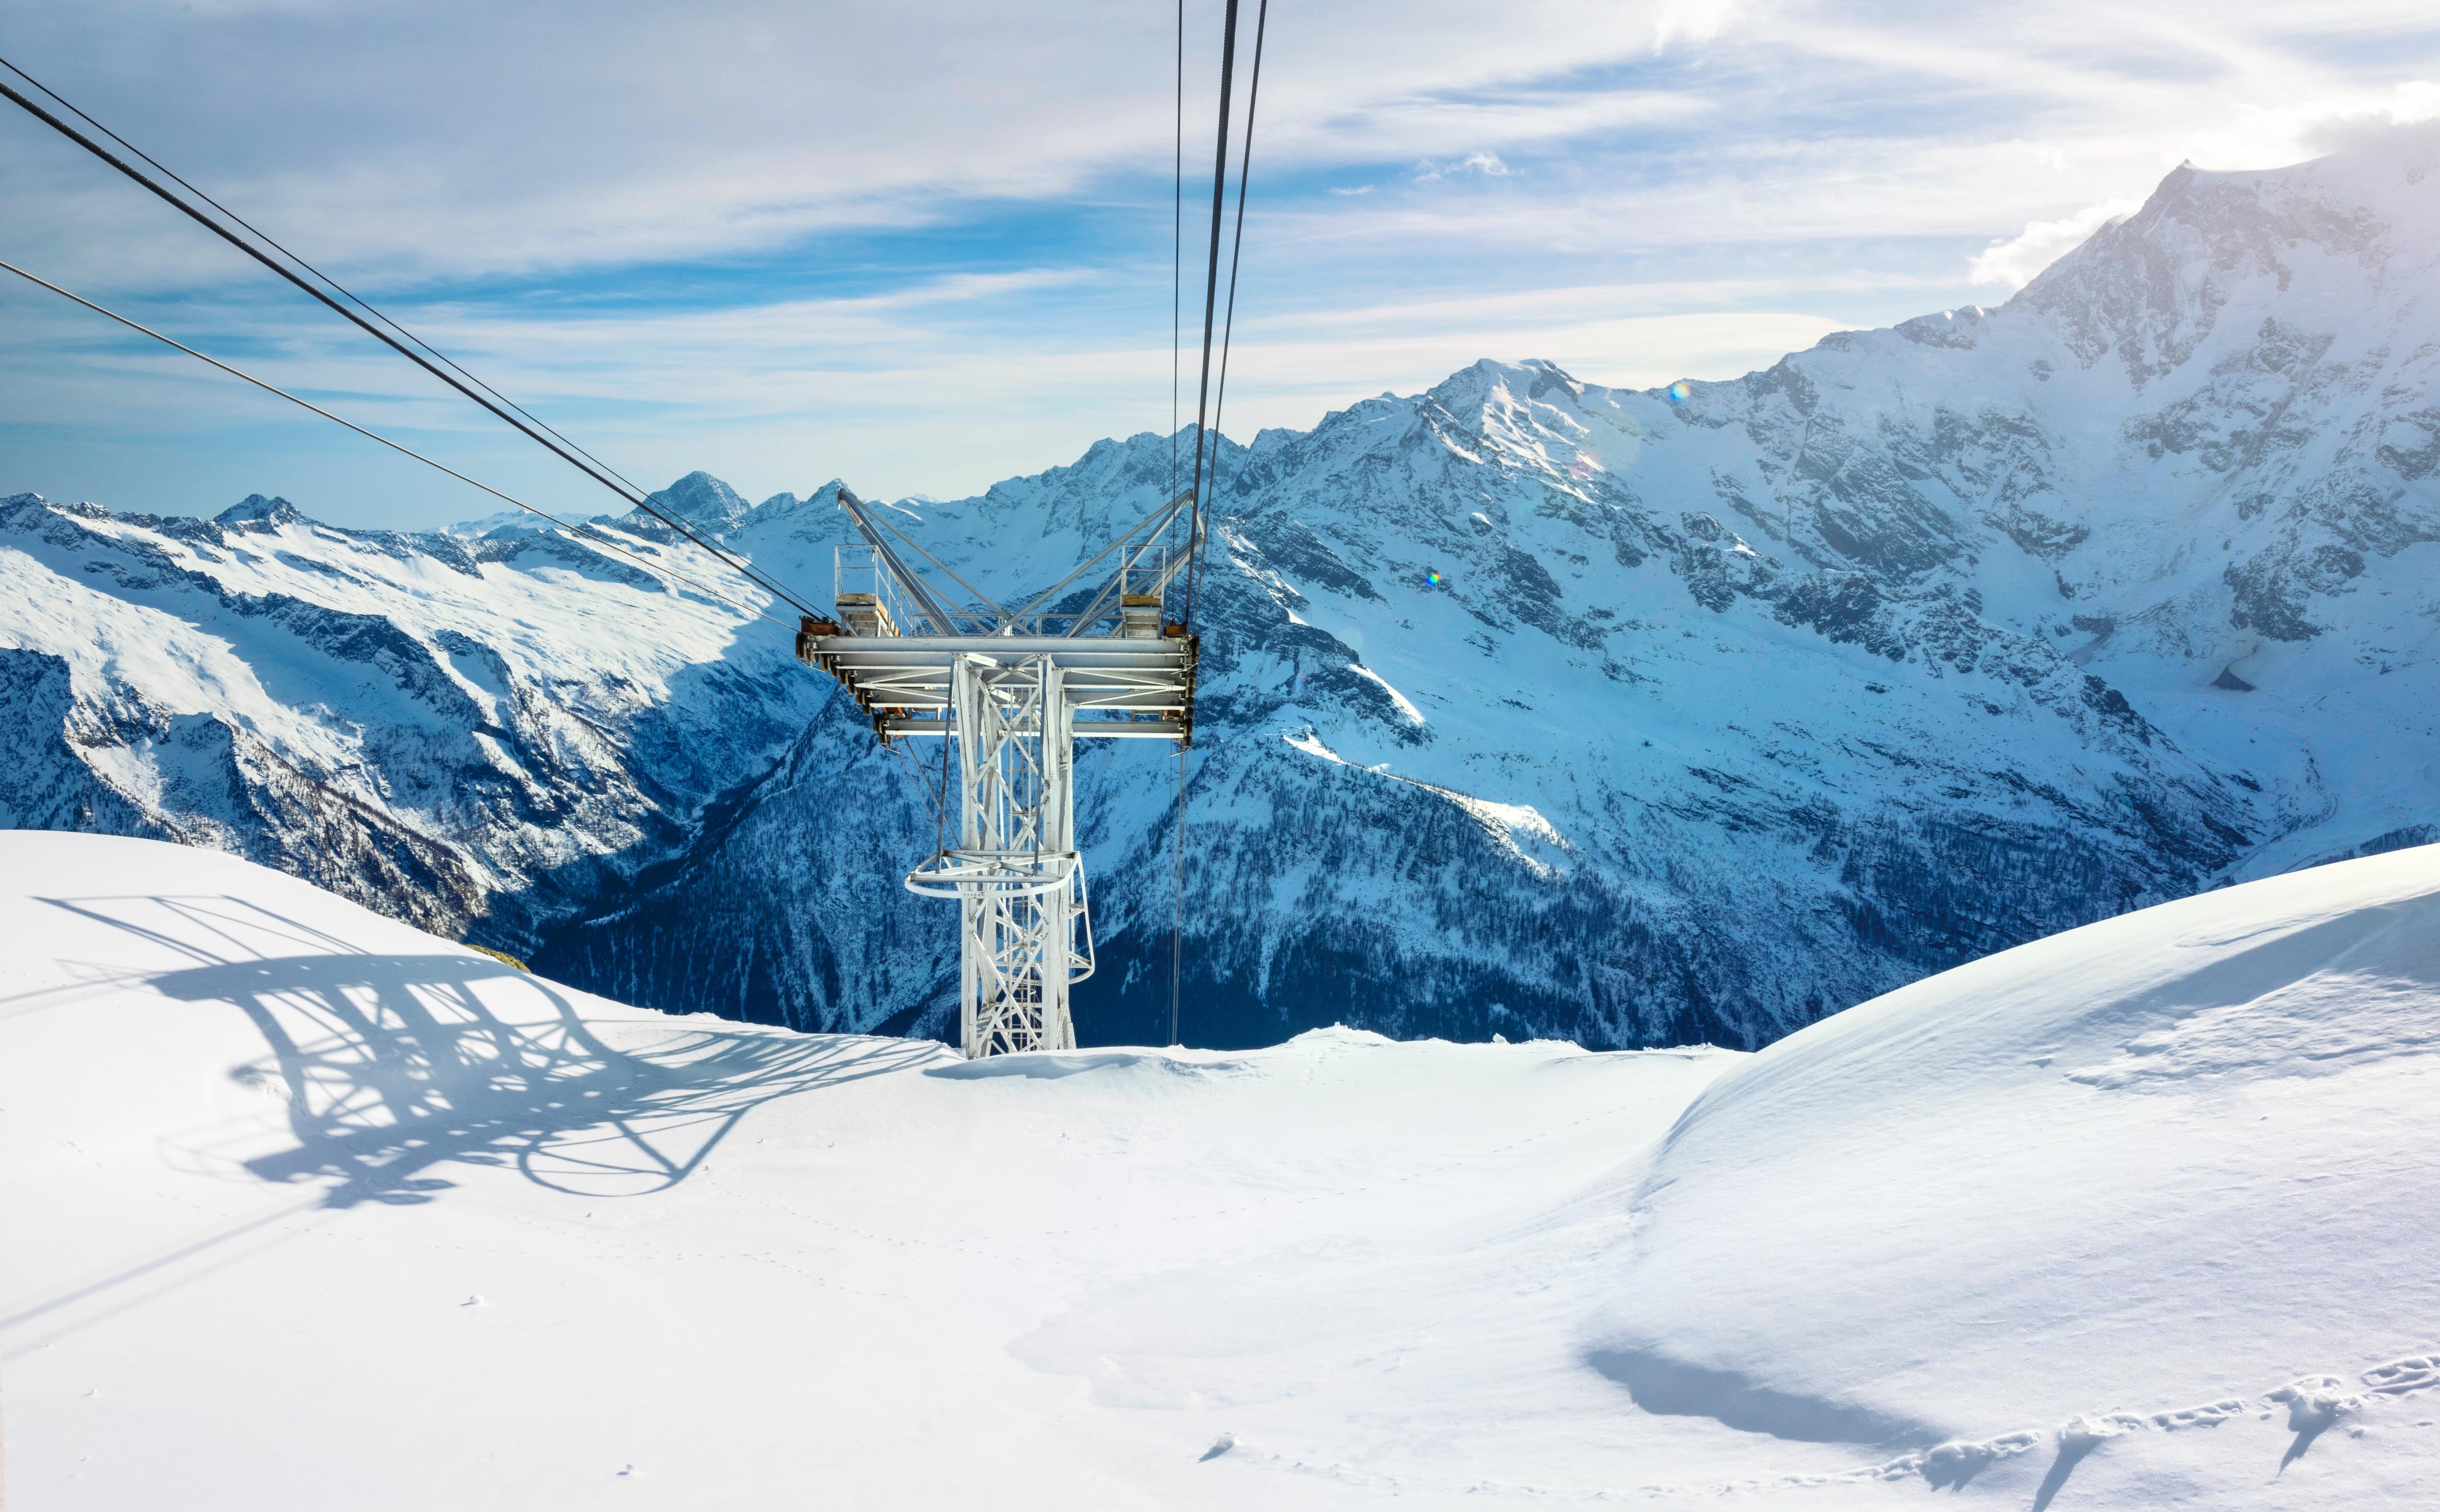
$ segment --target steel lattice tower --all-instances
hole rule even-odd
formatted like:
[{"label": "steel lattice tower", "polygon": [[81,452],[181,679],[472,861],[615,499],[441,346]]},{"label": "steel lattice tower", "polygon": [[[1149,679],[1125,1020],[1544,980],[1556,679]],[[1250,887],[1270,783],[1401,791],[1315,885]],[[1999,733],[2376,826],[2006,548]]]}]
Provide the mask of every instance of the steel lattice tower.
[{"label": "steel lattice tower", "polygon": [[[961,1036],[967,1057],[1074,1047],[1069,990],[1094,969],[1085,869],[1074,839],[1074,742],[1078,737],[1190,739],[1197,641],[1161,613],[1165,596],[1186,559],[1163,545],[1191,495],[1172,499],[1017,611],[1002,610],[844,489],[839,498],[865,542],[838,552],[837,621],[808,616],[798,636],[798,655],[833,675],[870,717],[882,741],[931,735],[955,741],[956,840],[906,876],[909,891],[960,903]],[[951,606],[898,555],[891,539],[924,557],[980,603],[974,609]],[[1103,564],[1111,564],[1079,613],[1045,614],[1041,608]]]}]

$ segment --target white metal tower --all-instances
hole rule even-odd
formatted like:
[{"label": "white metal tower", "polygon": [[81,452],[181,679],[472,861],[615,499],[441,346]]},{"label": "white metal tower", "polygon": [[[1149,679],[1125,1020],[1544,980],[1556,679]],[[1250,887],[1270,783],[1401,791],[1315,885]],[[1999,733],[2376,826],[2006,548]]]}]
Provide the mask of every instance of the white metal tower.
[{"label": "white metal tower", "polygon": [[[883,742],[912,736],[954,737],[955,841],[906,875],[910,891],[959,900],[962,1047],[967,1057],[1074,1047],[1068,990],[1094,969],[1085,870],[1073,835],[1073,743],[1076,738],[1191,738],[1197,640],[1162,614],[1165,596],[1186,559],[1165,546],[1191,492],[1167,502],[1018,610],[1002,609],[844,489],[839,499],[865,543],[838,549],[837,621],[807,617],[798,639],[798,656],[832,674],[870,717]],[[972,608],[951,605],[899,555],[892,539],[924,558],[978,602]],[[1073,612],[1046,612],[1063,593],[1085,602]]]}]

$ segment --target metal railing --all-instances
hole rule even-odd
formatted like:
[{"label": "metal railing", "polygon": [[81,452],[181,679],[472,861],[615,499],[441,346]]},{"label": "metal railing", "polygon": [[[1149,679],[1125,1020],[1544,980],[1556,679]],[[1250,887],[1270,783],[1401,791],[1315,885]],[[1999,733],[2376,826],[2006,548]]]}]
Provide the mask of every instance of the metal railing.
[{"label": "metal railing", "polygon": [[[1169,602],[1187,559],[1187,548],[1170,538],[1176,515],[1190,500],[1183,495],[1163,505],[1042,593],[1013,612],[993,602],[902,533],[842,498],[865,540],[834,547],[834,596],[842,621],[851,635],[892,637],[1080,637],[1102,633],[1135,639],[1158,639],[1173,621]],[[936,587],[891,547],[888,536],[897,536],[978,603],[960,603]],[[1053,603],[1073,603],[1082,598],[1081,607],[1063,612],[1045,607]]]}]

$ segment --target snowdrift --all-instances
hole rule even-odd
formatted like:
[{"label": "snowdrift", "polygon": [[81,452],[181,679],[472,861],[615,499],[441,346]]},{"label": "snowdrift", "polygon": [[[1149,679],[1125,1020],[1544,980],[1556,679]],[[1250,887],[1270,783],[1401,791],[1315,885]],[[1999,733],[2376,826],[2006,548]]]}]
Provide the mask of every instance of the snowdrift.
[{"label": "snowdrift", "polygon": [[2220,891],[2052,938],[1882,998],[1754,1055],[1710,1050],[1591,1054],[1570,1045],[1404,1043],[1340,1029],[1245,1054],[1119,1049],[968,1066],[937,1046],[665,1016],[574,992],[224,855],[129,839],[0,831],[0,1375],[13,1508],[690,1508],[786,1504],[1181,1507],[1718,1503],[1880,1508],[1938,1489],[2000,1507],[2426,1504],[2440,1497],[2440,1310],[2434,1310],[2440,848],[2404,852]]},{"label": "snowdrift", "polygon": [[[1650,1161],[1611,1187],[1637,1215],[1614,1315],[1594,1358],[1649,1407],[1705,1413],[1793,1438],[1950,1445],[1953,1467],[2029,1449],[2065,1466],[2070,1447],[2259,1417],[2275,1401],[2289,1459],[2338,1422],[2359,1433],[2428,1423],[2435,1403],[2377,1413],[2379,1399],[2440,1384],[2440,848],[2425,848],[2297,873],[2151,909],[1990,957],[1857,1007],[1767,1049],[1698,1097]],[[2124,1450],[2134,1466],[2161,1457],[2148,1443]]]}]

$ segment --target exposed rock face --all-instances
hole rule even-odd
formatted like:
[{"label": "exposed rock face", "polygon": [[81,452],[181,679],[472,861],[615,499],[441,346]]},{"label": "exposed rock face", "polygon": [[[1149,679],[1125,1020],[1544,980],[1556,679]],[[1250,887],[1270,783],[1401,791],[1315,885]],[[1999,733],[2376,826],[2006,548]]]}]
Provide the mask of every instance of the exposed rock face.
[{"label": "exposed rock face", "polygon": [[701,470],[688,475],[650,497],[656,506],[715,534],[732,530],[752,511],[746,500],[722,480]]},{"label": "exposed rock face", "polygon": [[[2432,135],[2272,173],[2174,172],[2140,213],[2099,233],[2009,302],[1839,335],[1736,382],[1637,393],[1586,386],[1547,364],[1476,364],[1423,395],[1373,400],[1225,453],[1199,625],[1206,652],[1184,854],[1186,1037],[1247,1044],[1336,1019],[1407,1035],[1566,1034],[1595,1045],[1771,1038],[1813,1017],[1977,954],[2222,880],[2427,838],[2440,819],[2433,572],[2440,537],[2440,190]],[[28,737],[0,760],[9,822],[166,835],[243,850],[405,916],[525,952],[572,981],[640,1001],[834,1028],[942,1028],[954,974],[951,911],[897,885],[935,836],[915,775],[787,656],[785,637],[579,542],[515,529],[472,539],[332,531],[259,497],[211,523],[124,517],[22,497],[0,507],[0,698]],[[1079,998],[1088,1038],[1166,1035],[1176,764],[1165,751],[1128,742],[1087,753],[1081,790],[1102,966]],[[1044,585],[1170,492],[1171,440],[1142,435],[963,502],[905,505],[906,529],[991,592]],[[842,523],[827,489],[756,506],[698,473],[660,497],[804,592],[824,594]],[[709,570],[656,526],[628,521],[637,547]]]}]

